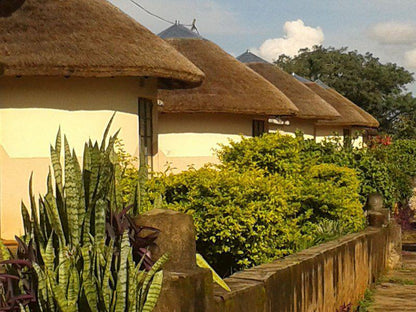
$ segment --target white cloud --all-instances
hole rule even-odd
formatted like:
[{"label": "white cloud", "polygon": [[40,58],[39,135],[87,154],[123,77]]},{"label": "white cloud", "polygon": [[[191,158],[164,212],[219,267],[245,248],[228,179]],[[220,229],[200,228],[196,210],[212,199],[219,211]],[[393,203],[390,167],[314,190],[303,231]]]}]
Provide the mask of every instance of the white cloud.
[{"label": "white cloud", "polygon": [[313,27],[306,26],[302,20],[299,19],[295,21],[287,21],[284,25],[283,29],[285,34],[283,38],[267,39],[256,51],[260,56],[270,61],[277,59],[279,55],[284,54],[290,56],[294,56],[298,54],[299,49],[306,48],[311,48],[315,45],[319,45],[323,43],[324,39],[324,33],[320,27],[313,28]]},{"label": "white cloud", "polygon": [[[173,22],[177,20],[184,24],[188,24],[192,23],[193,17],[197,19],[197,26],[202,36],[217,35],[227,35],[239,33],[244,31],[239,20],[237,15],[223,6],[221,2],[212,0],[161,0],[157,1],[151,0],[135,0],[150,11]],[[140,23],[154,32],[158,33],[171,25],[149,15],[128,0],[109,0],[109,1],[134,18]]]},{"label": "white cloud", "polygon": [[378,42],[382,44],[410,44],[416,42],[416,25],[409,23],[396,22],[392,22],[378,23],[370,28],[370,36]]},{"label": "white cloud", "polygon": [[409,51],[405,53],[405,60],[406,66],[407,66],[413,69],[416,69],[416,48],[414,49]]}]

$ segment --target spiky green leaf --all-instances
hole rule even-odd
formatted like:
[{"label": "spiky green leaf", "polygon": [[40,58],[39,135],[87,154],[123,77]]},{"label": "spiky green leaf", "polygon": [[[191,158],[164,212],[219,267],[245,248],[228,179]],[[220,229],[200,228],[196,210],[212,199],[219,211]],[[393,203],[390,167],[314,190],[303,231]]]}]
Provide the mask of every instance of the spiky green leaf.
[{"label": "spiky green leaf", "polygon": [[161,292],[163,280],[163,271],[159,271],[154,274],[151,285],[150,285],[143,308],[142,312],[152,312],[156,305]]}]

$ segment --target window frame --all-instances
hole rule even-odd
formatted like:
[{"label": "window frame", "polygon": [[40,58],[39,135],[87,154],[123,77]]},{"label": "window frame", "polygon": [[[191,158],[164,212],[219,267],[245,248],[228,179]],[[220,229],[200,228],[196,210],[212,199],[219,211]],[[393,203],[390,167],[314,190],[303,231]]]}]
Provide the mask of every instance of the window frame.
[{"label": "window frame", "polygon": [[268,132],[266,120],[264,119],[253,119],[252,122],[252,137],[258,137]]},{"label": "window frame", "polygon": [[139,132],[139,140],[140,152],[144,154],[145,165],[152,169],[153,167],[153,157],[157,152],[158,146],[156,126],[157,122],[157,106],[152,99],[144,98],[138,98],[138,110]]}]

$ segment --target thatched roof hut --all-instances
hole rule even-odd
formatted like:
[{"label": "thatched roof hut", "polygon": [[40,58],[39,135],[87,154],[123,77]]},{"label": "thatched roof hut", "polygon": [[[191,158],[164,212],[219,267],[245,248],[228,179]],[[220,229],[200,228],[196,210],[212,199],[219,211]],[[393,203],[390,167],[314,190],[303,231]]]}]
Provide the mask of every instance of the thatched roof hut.
[{"label": "thatched roof hut", "polygon": [[169,45],[105,0],[1,0],[0,5],[0,58],[4,64],[4,76],[63,76],[86,77],[112,77],[125,76],[158,77],[160,88],[183,87],[191,87],[201,84],[204,74]]},{"label": "thatched roof hut", "polygon": [[257,56],[249,51],[248,51],[236,58],[244,63],[252,69],[270,82],[281,91],[296,105],[299,110],[299,112],[296,117],[303,119],[334,119],[340,117],[340,115],[333,107],[302,83],[289,74],[272,64]]},{"label": "thatched roof hut", "polygon": [[379,123],[375,118],[358,106],[336,91],[321,83],[321,85],[315,82],[310,81],[305,83],[309,88],[329,103],[342,115],[338,118],[333,120],[326,120],[318,121],[317,125],[325,125],[329,126],[333,125],[346,126],[357,126],[362,127],[375,128],[379,127]]},{"label": "thatched roof hut", "polygon": [[224,113],[266,115],[293,115],[299,110],[282,92],[275,88],[272,84],[224,51],[214,43],[203,38],[182,25],[176,24],[159,35],[189,59],[205,73],[206,78],[200,87],[190,90],[161,91],[159,97],[164,103],[161,111],[167,113]]},{"label": "thatched roof hut", "polygon": [[270,64],[270,63],[262,58],[259,57],[250,51],[248,50],[236,58],[240,61],[240,62],[248,64],[251,63],[259,63]]}]

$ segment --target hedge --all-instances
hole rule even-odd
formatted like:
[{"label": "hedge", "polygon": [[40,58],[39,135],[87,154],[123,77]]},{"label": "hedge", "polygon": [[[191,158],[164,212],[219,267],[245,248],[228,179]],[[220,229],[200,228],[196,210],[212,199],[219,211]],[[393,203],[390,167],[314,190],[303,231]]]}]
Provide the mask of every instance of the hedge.
[{"label": "hedge", "polygon": [[300,176],[290,178],[277,174],[268,174],[263,170],[256,169],[240,172],[232,168],[219,169],[206,167],[198,170],[193,169],[177,174],[163,175],[149,182],[149,189],[156,193],[163,194],[165,207],[192,215],[194,219],[197,232],[197,249],[220,274],[226,275],[236,270],[271,261],[312,245],[320,240],[319,225],[330,220],[341,223],[343,233],[362,229],[365,223],[362,207],[359,201],[358,187],[359,182],[353,170],[330,164],[325,164],[310,167]]}]

